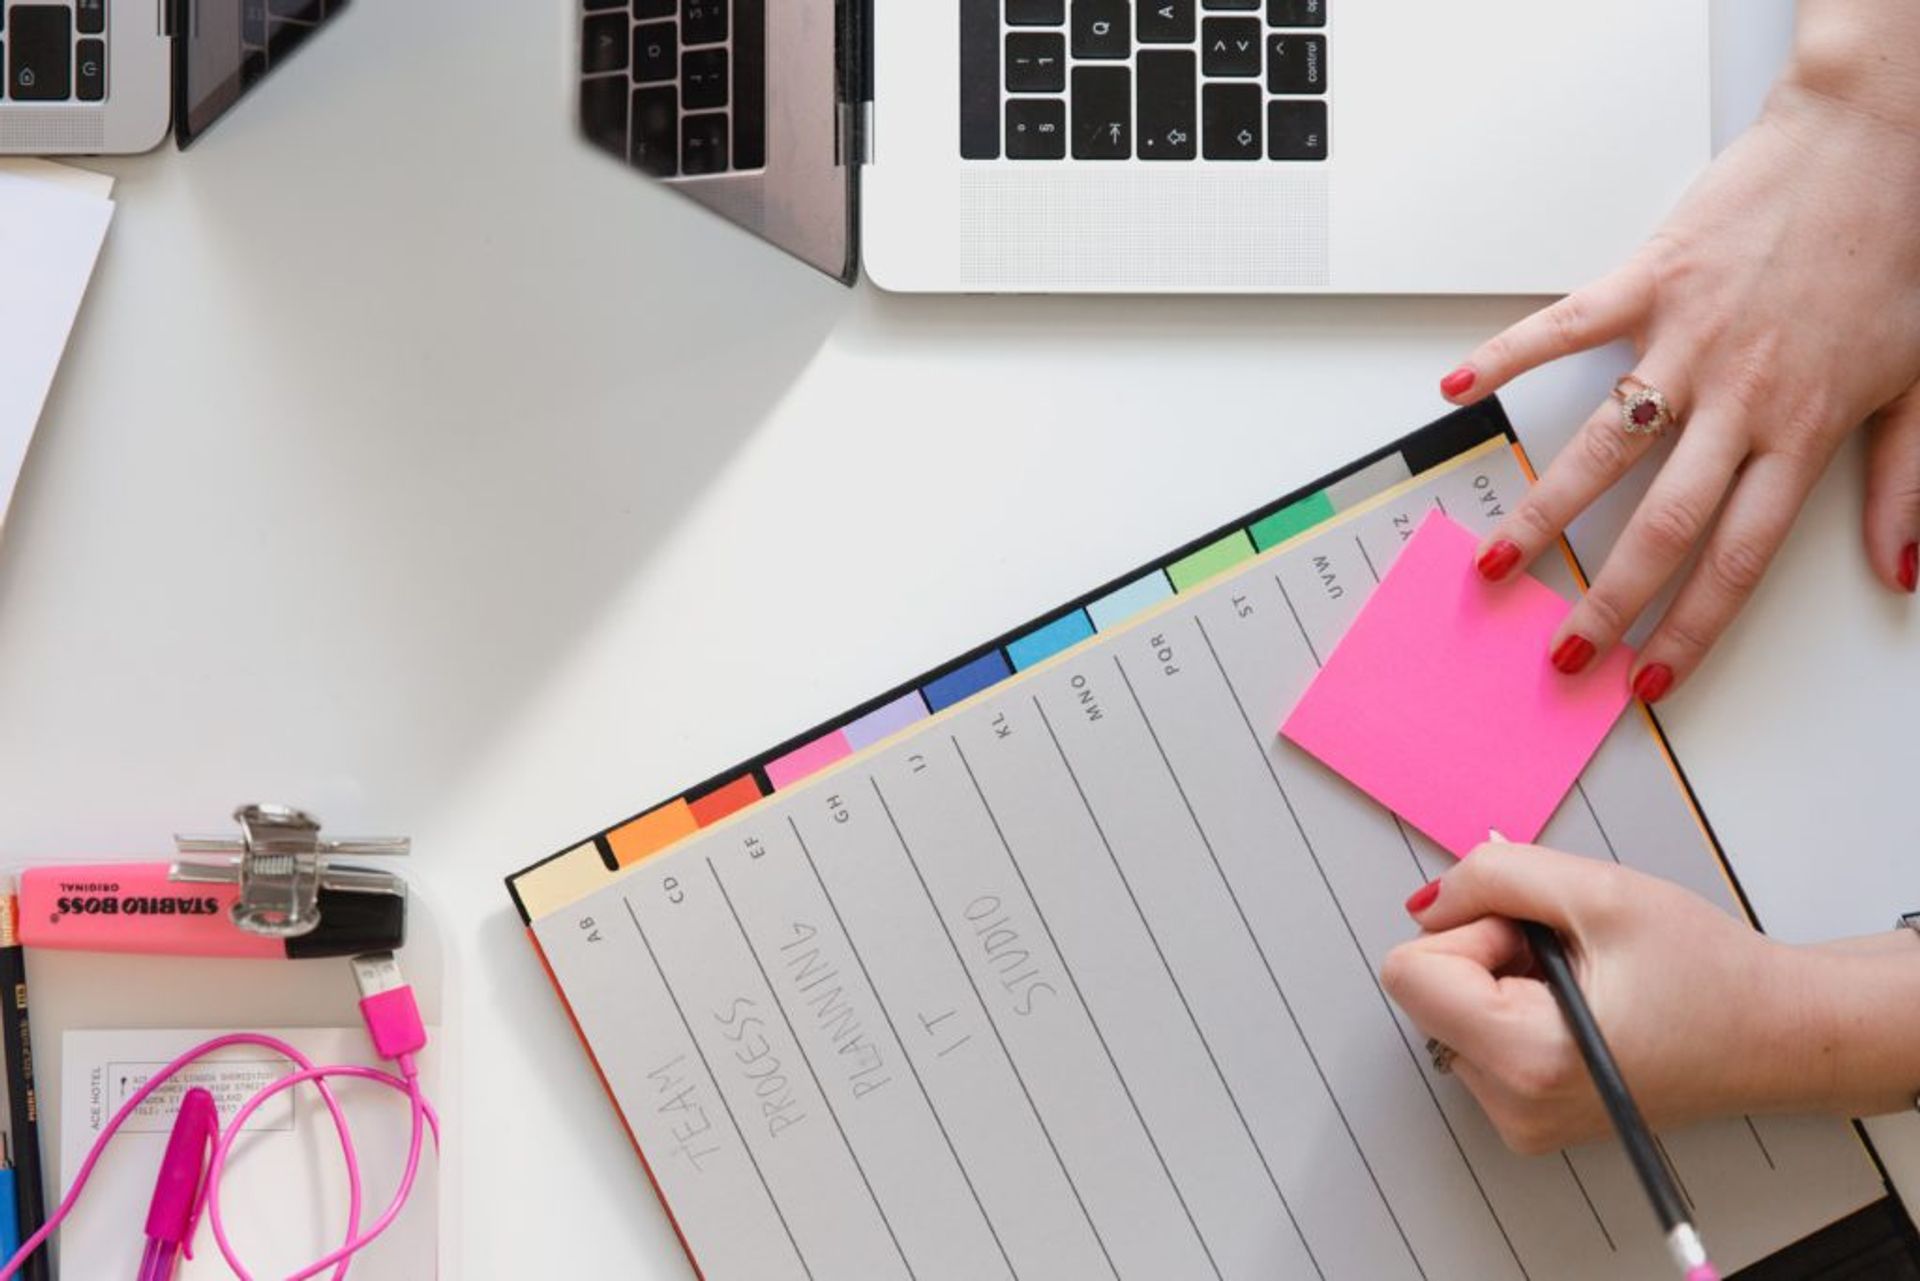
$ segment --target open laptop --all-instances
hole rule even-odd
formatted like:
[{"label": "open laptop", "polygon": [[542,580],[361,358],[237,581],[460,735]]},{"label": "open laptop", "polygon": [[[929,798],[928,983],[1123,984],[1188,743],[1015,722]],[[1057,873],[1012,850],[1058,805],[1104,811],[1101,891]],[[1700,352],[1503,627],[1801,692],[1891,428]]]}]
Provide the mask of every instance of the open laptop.
[{"label": "open laptop", "polygon": [[180,147],[188,145],[346,4],[349,0],[0,0],[0,154],[139,153],[159,145],[171,128]]},{"label": "open laptop", "polygon": [[881,287],[913,291],[1563,292],[1615,264],[1650,231],[1709,157],[1709,57],[1706,6],[1646,0],[1577,5],[1495,0],[956,0],[580,0],[580,121],[587,139],[825,271],[850,282],[861,265]]}]

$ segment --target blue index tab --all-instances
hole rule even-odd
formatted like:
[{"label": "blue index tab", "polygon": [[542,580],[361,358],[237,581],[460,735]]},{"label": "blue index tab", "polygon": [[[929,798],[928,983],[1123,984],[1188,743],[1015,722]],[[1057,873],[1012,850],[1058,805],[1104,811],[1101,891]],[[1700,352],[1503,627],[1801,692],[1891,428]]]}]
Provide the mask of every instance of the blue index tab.
[{"label": "blue index tab", "polygon": [[1005,679],[1011,670],[999,650],[994,650],[982,655],[961,667],[946,673],[925,685],[921,691],[931,712],[938,712],[971,696]]},{"label": "blue index tab", "polygon": [[20,1239],[16,1201],[16,1173],[10,1165],[0,1169],[0,1260],[11,1258],[19,1249]]},{"label": "blue index tab", "polygon": [[1087,612],[1097,630],[1107,631],[1172,596],[1172,587],[1164,571],[1156,569],[1115,590],[1088,606]]},{"label": "blue index tab", "polygon": [[1015,671],[1024,671],[1094,635],[1093,625],[1084,611],[1076,610],[1024,635],[1007,645],[1006,650]]}]

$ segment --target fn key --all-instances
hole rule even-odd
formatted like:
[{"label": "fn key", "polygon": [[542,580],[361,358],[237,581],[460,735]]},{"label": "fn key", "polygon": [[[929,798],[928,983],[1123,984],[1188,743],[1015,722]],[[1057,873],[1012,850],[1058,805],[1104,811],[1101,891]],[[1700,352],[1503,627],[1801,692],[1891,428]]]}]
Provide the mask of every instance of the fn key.
[{"label": "fn key", "polygon": [[1320,161],[1328,158],[1327,105],[1324,100],[1278,100],[1268,103],[1268,138],[1270,159],[1277,161]]}]

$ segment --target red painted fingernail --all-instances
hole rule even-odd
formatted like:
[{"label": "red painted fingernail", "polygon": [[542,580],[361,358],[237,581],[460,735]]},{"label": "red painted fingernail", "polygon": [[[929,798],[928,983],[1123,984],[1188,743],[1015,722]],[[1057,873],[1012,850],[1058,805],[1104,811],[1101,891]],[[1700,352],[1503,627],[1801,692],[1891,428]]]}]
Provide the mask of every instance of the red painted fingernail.
[{"label": "red painted fingernail", "polygon": [[1920,590],[1920,542],[1907,544],[1902,554],[1899,576],[1899,581],[1903,588],[1910,594]]},{"label": "red painted fingernail", "polygon": [[1670,690],[1674,681],[1674,672],[1666,664],[1654,663],[1645,667],[1634,677],[1632,685],[1634,694],[1642,701],[1650,704],[1656,702]]},{"label": "red painted fingernail", "polygon": [[1405,903],[1405,910],[1411,915],[1417,915],[1432,906],[1439,894],[1441,883],[1438,878],[1424,885],[1410,896]]},{"label": "red painted fingernail", "polygon": [[1512,541],[1501,539],[1492,544],[1477,560],[1476,567],[1482,577],[1491,582],[1498,582],[1505,578],[1519,562],[1522,556],[1522,549]]},{"label": "red painted fingernail", "polygon": [[1577,674],[1585,668],[1595,653],[1595,648],[1592,642],[1577,634],[1571,634],[1556,647],[1551,656],[1552,665],[1563,674],[1572,675]]},{"label": "red painted fingernail", "polygon": [[1440,388],[1444,396],[1451,398],[1464,394],[1472,388],[1477,378],[1476,371],[1466,366],[1461,366],[1450,373],[1441,381]]}]

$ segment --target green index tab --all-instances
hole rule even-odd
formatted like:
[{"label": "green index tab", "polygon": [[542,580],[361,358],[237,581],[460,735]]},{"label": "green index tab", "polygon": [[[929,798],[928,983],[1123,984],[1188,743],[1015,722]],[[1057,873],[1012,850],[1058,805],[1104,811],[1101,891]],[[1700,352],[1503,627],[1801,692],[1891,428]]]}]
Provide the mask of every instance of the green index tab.
[{"label": "green index tab", "polygon": [[1168,566],[1166,572],[1176,591],[1183,593],[1252,556],[1255,551],[1245,531],[1235,531]]},{"label": "green index tab", "polygon": [[1256,522],[1248,531],[1258,551],[1263,552],[1332,517],[1336,512],[1326,491],[1320,491]]}]

